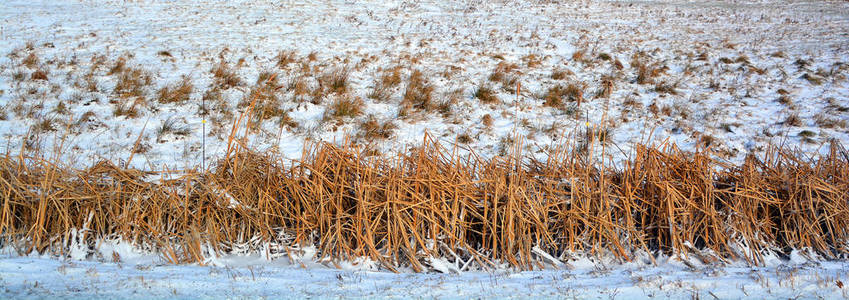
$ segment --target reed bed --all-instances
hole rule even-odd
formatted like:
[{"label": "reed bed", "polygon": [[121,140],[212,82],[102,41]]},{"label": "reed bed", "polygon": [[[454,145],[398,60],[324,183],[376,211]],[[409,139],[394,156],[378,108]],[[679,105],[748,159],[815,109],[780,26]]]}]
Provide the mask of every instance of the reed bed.
[{"label": "reed bed", "polygon": [[574,255],[605,255],[629,262],[641,253],[689,256],[708,262],[741,260],[760,265],[767,254],[788,255],[792,249],[807,249],[825,258],[844,258],[849,234],[849,157],[843,147],[833,143],[829,154],[812,159],[796,152],[775,148],[762,157],[749,156],[742,165],[727,165],[712,159],[707,151],[683,152],[674,147],[637,147],[630,159],[617,169],[589,159],[586,153],[560,147],[542,161],[516,151],[505,157],[487,158],[459,154],[427,136],[421,146],[392,156],[365,156],[355,145],[318,143],[307,146],[301,159],[293,162],[236,146],[209,171],[151,172],[122,168],[111,162],[100,162],[86,169],[66,168],[56,161],[20,156],[0,157],[0,192],[3,196],[0,217],[1,247],[12,247],[21,253],[37,252],[64,255],[74,243],[93,248],[100,239],[118,238],[156,251],[172,263],[203,263],[210,255],[237,252],[260,252],[283,255],[314,245],[319,259],[331,264],[367,256],[389,270],[430,271],[434,257],[446,260],[460,270],[496,268],[505,264],[522,270],[560,265]]}]

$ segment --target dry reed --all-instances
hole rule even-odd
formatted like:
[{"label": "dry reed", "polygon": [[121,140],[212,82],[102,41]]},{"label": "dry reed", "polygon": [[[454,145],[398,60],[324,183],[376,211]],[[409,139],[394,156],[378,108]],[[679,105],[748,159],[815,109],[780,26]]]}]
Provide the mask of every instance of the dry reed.
[{"label": "dry reed", "polygon": [[[741,259],[759,265],[767,253],[788,254],[791,249],[811,249],[826,258],[844,257],[849,233],[849,157],[841,146],[832,143],[831,152],[813,161],[791,151],[773,149],[760,159],[751,155],[739,166],[720,164],[706,152],[686,153],[672,146],[657,148],[638,146],[633,156],[618,169],[590,161],[585,154],[561,148],[542,161],[513,151],[509,156],[485,159],[472,154],[461,156],[427,136],[420,147],[392,156],[367,156],[349,143],[338,146],[321,142],[307,146],[300,161],[288,161],[237,146],[209,172],[146,172],[123,168],[105,160],[85,169],[73,169],[56,162],[23,155],[0,157],[0,223],[0,247],[12,246],[21,253],[35,252],[65,254],[73,243],[94,246],[98,239],[118,238],[155,249],[172,263],[203,262],[210,252],[261,251],[283,254],[303,246],[315,246],[320,258],[331,262],[368,256],[390,270],[406,267],[416,271],[429,270],[429,257],[446,258],[461,270],[494,268],[501,262],[523,270],[558,265],[573,254],[611,255],[628,262],[640,253],[693,255],[707,262]],[[171,179],[148,180],[152,174]],[[85,237],[74,234],[85,228]]]}]

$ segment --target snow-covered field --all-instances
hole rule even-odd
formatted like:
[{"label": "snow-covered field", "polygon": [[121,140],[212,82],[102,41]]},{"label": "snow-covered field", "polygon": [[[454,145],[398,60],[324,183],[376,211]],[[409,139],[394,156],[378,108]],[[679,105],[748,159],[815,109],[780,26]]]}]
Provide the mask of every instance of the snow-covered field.
[{"label": "snow-covered field", "polygon": [[[342,1],[332,0],[182,1],[0,0],[0,152],[57,155],[64,163],[87,166],[101,159],[123,161],[135,153],[131,165],[143,169],[183,168],[200,165],[204,133],[207,161],[221,158],[233,125],[254,101],[261,110],[248,146],[298,159],[306,140],[340,141],[347,136],[375,152],[390,152],[421,141],[426,130],[447,143],[459,143],[485,156],[502,155],[519,134],[528,152],[543,156],[547,148],[562,143],[579,145],[593,138],[610,145],[606,153],[615,161],[624,158],[635,143],[667,141],[687,150],[710,145],[718,158],[735,162],[772,144],[783,144],[812,154],[826,150],[831,139],[849,145],[849,1],[438,1]],[[122,263],[18,256],[6,248],[0,258],[0,298],[125,298],[334,298],[338,297],[447,298],[846,298],[847,261],[772,260],[766,267],[753,268],[741,263],[708,265],[663,258],[659,264],[572,260],[572,268],[525,272],[510,270],[456,274],[396,274],[359,267],[339,270],[305,260],[242,258],[221,259],[212,266],[171,266],[154,255],[123,255]],[[585,137],[587,124],[605,134]],[[340,73],[346,80],[342,85],[333,83]],[[204,108],[209,112],[205,128],[202,124]]]},{"label": "snow-covered field", "polygon": [[[740,161],[747,153],[760,151],[771,142],[812,152],[823,151],[829,140],[849,141],[846,124],[849,119],[849,50],[849,3],[828,1],[598,1],[8,1],[1,3],[0,39],[0,134],[5,140],[0,150],[16,153],[23,148],[62,153],[66,160],[85,165],[100,159],[125,160],[135,148],[135,167],[158,169],[199,165],[202,144],[201,103],[207,99],[206,154],[211,159],[220,158],[234,124],[270,76],[276,81],[260,101],[272,108],[251,137],[251,148],[277,150],[286,157],[299,158],[304,140],[341,141],[346,134],[374,150],[393,150],[419,141],[426,130],[448,143],[459,142],[486,156],[503,154],[518,134],[524,139],[527,153],[542,153],[553,144],[585,144],[585,125],[602,128],[603,140],[617,150],[606,152],[617,161],[637,142],[669,141],[687,150],[710,144],[719,158]],[[414,70],[421,71],[427,103],[403,100]],[[163,102],[158,92],[185,78],[192,86],[184,100]],[[349,71],[343,93],[335,90],[325,79],[340,69]],[[238,82],[223,83],[210,72],[224,61]],[[149,75],[131,89],[116,87],[124,74]],[[341,99],[361,108],[361,112],[337,113],[332,104]],[[292,54],[288,63],[280,64],[279,54]],[[126,68],[115,68],[123,56]],[[54,147],[65,136],[61,151]],[[41,70],[46,80],[32,74]]]},{"label": "snow-covered field", "polygon": [[708,266],[695,262],[664,258],[658,260],[658,265],[639,262],[625,264],[586,258],[572,261],[569,268],[523,272],[504,270],[488,272],[442,273],[394,273],[370,270],[367,266],[347,266],[342,269],[327,267],[303,258],[290,262],[285,259],[269,261],[256,257],[235,257],[218,259],[215,266],[176,266],[161,263],[155,256],[134,255],[124,251],[124,260],[120,263],[9,256],[6,252],[0,258],[0,298],[28,299],[55,298],[99,299],[136,298],[144,299],[203,298],[257,299],[398,298],[490,299],[494,298],[543,299],[837,299],[849,297],[849,288],[843,286],[849,279],[849,262],[814,262],[797,255],[788,261],[771,260],[765,267],[750,267],[743,264]]}]

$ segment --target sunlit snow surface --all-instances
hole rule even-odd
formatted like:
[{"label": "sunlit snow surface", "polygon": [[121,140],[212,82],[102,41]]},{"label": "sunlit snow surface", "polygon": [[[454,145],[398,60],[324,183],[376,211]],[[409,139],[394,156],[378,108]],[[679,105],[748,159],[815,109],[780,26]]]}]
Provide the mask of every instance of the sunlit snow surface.
[{"label": "sunlit snow surface", "polygon": [[723,266],[706,266],[691,260],[687,265],[677,258],[658,258],[656,266],[646,260],[625,263],[583,258],[570,261],[568,267],[538,271],[497,270],[445,274],[436,272],[422,273],[377,271],[368,265],[342,264],[340,269],[315,263],[309,258],[268,260],[253,256],[245,257],[235,256],[217,259],[213,266],[167,265],[154,256],[134,254],[126,249],[117,249],[123,254],[121,263],[98,262],[94,260],[62,260],[46,257],[18,257],[5,253],[0,260],[0,297],[20,299],[54,298],[103,299],[128,298],[211,298],[266,299],[289,298],[293,299],[362,298],[432,298],[455,299],[500,298],[544,298],[665,299],[670,298],[693,299],[713,299],[772,298],[779,299],[844,298],[849,296],[843,282],[849,281],[849,262],[812,262],[796,254],[789,260],[770,259],[765,267],[748,267],[742,263]]},{"label": "sunlit snow surface", "polygon": [[[0,121],[1,151],[18,152],[34,125],[46,116],[75,124],[85,112],[93,111],[100,127],[72,132],[62,145],[63,161],[85,166],[102,159],[126,161],[138,138],[151,148],[132,161],[133,166],[146,169],[179,168],[201,164],[201,137],[200,101],[212,82],[210,71],[221,57],[233,64],[244,58],[238,73],[246,84],[223,93],[236,115],[245,108],[236,108],[262,70],[275,70],[274,57],[282,50],[292,50],[302,57],[315,52],[319,65],[358,67],[350,74],[350,93],[365,100],[364,115],[338,123],[321,121],[327,104],[291,103],[291,93],[281,95],[283,108],[299,127],[280,131],[274,120],[265,121],[262,132],[250,136],[252,149],[273,149],[290,158],[299,158],[305,139],[341,142],[345,135],[357,135],[357,125],[370,115],[393,122],[397,128],[388,140],[360,141],[387,152],[421,142],[425,130],[448,144],[464,133],[471,137],[468,147],[487,158],[503,151],[503,141],[518,133],[525,141],[525,152],[542,157],[549,146],[575,143],[587,124],[611,128],[605,155],[614,162],[626,157],[635,143],[671,143],[690,151],[710,136],[718,158],[739,161],[749,152],[760,153],[767,144],[778,144],[812,153],[827,151],[830,140],[849,141],[849,89],[847,55],[849,48],[849,3],[838,1],[600,1],[270,1],[9,1],[0,2],[0,66],[0,102],[7,117]],[[112,91],[114,76],[94,75],[100,91],[91,93],[73,85],[89,70],[94,55],[104,55],[111,61],[123,55],[132,55],[130,62],[156,74],[147,95],[152,98],[157,89],[188,75],[196,89],[186,104],[149,104],[137,118],[113,117]],[[381,103],[367,97],[381,68],[402,66],[404,81],[411,70],[422,70],[435,87],[434,98],[441,101],[458,89],[460,98],[447,117],[435,112],[417,112],[405,118],[398,117],[404,84],[394,89],[389,100]],[[542,97],[551,86],[569,83],[583,84],[586,102],[571,112],[544,106]],[[48,82],[13,82],[17,71],[32,72],[6,54],[26,48],[28,42],[50,73]],[[675,95],[656,92],[655,84],[636,84],[636,69],[631,65],[635,53],[641,53],[643,63],[666,68],[654,81],[675,86]],[[522,88],[518,98],[487,78],[499,62],[516,63]],[[211,161],[222,157],[233,121],[223,121],[206,126],[224,128],[206,140],[206,154]],[[157,137],[155,130],[170,117],[191,130],[191,135]],[[501,104],[481,104],[473,95],[480,83],[491,85],[498,93]],[[49,156],[64,133],[63,129],[41,134],[39,148]],[[616,77],[610,98],[595,98],[603,75]],[[91,105],[74,105],[68,115],[53,112],[58,103],[79,96]],[[65,61],[76,58],[77,66],[47,64],[51,59]],[[555,69],[570,73],[563,81],[550,78]],[[25,99],[27,116],[14,112],[20,99]],[[483,126],[481,118],[488,113],[494,121],[491,127]],[[575,61],[571,55],[582,50],[587,63]],[[299,74],[279,73],[283,83]],[[785,122],[790,115],[798,115],[798,124]],[[809,75],[819,79],[818,85],[804,78]],[[610,62],[598,59],[603,53],[611,57]],[[618,60],[624,68],[616,69],[611,61]],[[778,103],[782,92],[790,102]],[[156,54],[166,50],[171,57]]]},{"label": "sunlit snow surface", "polygon": [[[397,129],[391,139],[375,143],[385,151],[420,142],[426,129],[445,142],[453,142],[458,134],[467,133],[474,139],[468,146],[484,156],[498,155],[498,141],[517,132],[524,137],[530,154],[551,144],[564,143],[587,122],[612,126],[609,157],[622,160],[635,142],[668,141],[688,150],[696,147],[701,133],[714,136],[722,158],[737,161],[771,143],[782,143],[814,154],[830,141],[849,142],[846,128],[820,126],[817,116],[849,121],[849,83],[846,78],[849,59],[849,2],[837,1],[535,1],[78,1],[0,0],[0,103],[6,116],[0,120],[0,149],[4,154],[18,152],[31,127],[44,117],[76,120],[91,110],[104,126],[71,134],[58,154],[66,162],[84,167],[100,159],[126,160],[139,135],[153,148],[131,162],[136,168],[190,167],[200,163],[200,97],[211,83],[210,71],[221,53],[229,61],[246,60],[238,72],[251,85],[260,71],[274,67],[273,58],[281,50],[295,50],[300,56],[315,52],[323,63],[350,58],[352,64],[373,56],[373,61],[351,75],[351,92],[366,100],[365,112],[396,123]],[[640,260],[630,263],[582,258],[568,262],[572,268],[524,272],[505,269],[489,272],[396,274],[348,263],[340,270],[308,259],[291,262],[285,257],[269,261],[256,257],[226,257],[212,262],[213,266],[176,266],[165,264],[158,256],[122,250],[121,263],[111,263],[109,257],[65,260],[53,257],[18,257],[7,247],[0,257],[0,298],[404,298],[701,298],[846,298],[848,266],[844,261],[809,261],[799,254],[788,260],[771,259],[764,268],[752,268],[741,262],[719,265],[685,264],[677,258],[659,258],[656,265]],[[112,59],[132,53],[132,62],[154,72],[154,90],[187,74],[197,87],[189,104],[164,104],[133,119],[113,116],[109,100],[114,78],[96,75],[101,91],[89,93],[72,86],[97,54]],[[451,118],[425,112],[408,119],[397,118],[402,87],[385,103],[366,99],[379,68],[399,65],[429,73],[439,95],[464,90]],[[278,132],[274,124],[263,125],[274,134],[252,136],[251,147],[276,150],[288,158],[298,158],[306,138],[331,141],[356,132],[355,119],[338,126],[321,122],[324,105],[284,103],[301,129]],[[571,71],[569,80],[586,84],[587,101],[575,116],[544,106],[538,95],[557,82],[550,75],[556,68]],[[475,89],[502,60],[519,64],[523,93],[518,97],[499,89],[500,105],[484,105],[472,97]],[[50,67],[49,82],[13,82],[13,74],[22,68],[8,54],[29,44],[43,63],[77,57],[79,66]],[[635,84],[631,58],[638,50],[668,69],[661,79],[677,84],[677,95],[660,95],[652,85]],[[615,73],[613,65],[593,57],[607,52],[625,66],[609,99],[592,99],[602,76]],[[152,130],[171,117],[194,130],[190,137],[157,139]],[[19,96],[34,90],[42,108],[30,116],[18,116],[13,109]],[[68,116],[51,113],[55,106],[77,94],[96,101],[88,106],[73,106]],[[226,136],[209,136],[206,151],[210,159],[219,158],[226,146]],[[44,133],[41,148],[48,156],[64,132]],[[233,107],[249,89],[243,86],[226,92]],[[763,75],[740,63],[720,63],[720,58],[746,58]],[[594,62],[587,64],[571,61],[575,51],[584,51]],[[542,58],[538,67],[527,67],[522,58],[532,54]],[[671,110],[671,115],[648,113],[652,103]],[[828,77],[816,85],[802,76],[819,73]],[[792,106],[778,103],[780,88],[790,95]],[[480,121],[485,113],[494,117],[493,128],[485,128]],[[791,114],[798,114],[801,124],[791,126],[783,121]],[[453,67],[459,70],[451,79],[435,75]],[[627,109],[626,100],[639,104]],[[156,54],[167,50],[173,58]],[[705,62],[695,58],[706,52]],[[806,129],[816,135],[801,136]]]}]

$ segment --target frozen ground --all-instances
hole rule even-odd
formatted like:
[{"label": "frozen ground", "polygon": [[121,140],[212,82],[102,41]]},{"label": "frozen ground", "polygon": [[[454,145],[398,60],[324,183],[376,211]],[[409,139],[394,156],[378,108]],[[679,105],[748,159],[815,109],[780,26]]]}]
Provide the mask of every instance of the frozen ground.
[{"label": "frozen ground", "polygon": [[[287,157],[298,158],[305,140],[339,140],[347,134],[374,150],[389,150],[420,141],[426,129],[448,143],[459,142],[486,156],[502,155],[515,131],[525,139],[528,151],[540,154],[553,143],[586,143],[584,125],[607,128],[608,155],[619,160],[636,141],[670,141],[685,149],[712,146],[718,158],[736,161],[770,143],[782,143],[812,153],[823,150],[829,141],[849,142],[849,2],[843,1],[367,1],[130,1],[0,0],[0,152],[57,154],[67,163],[85,166],[100,159],[125,160],[136,151],[132,166],[148,169],[195,166],[200,163],[201,99],[208,98],[207,157],[220,158],[233,124],[246,108],[261,72],[275,73],[281,87],[274,89],[268,103],[284,112],[261,122],[249,141],[252,148],[275,150]],[[760,269],[737,263],[715,266],[691,265],[673,259],[659,264],[574,261],[572,270],[447,274],[397,274],[358,268],[339,270],[309,262],[290,264],[287,260],[223,259],[215,266],[170,266],[153,257],[123,255],[122,263],[14,256],[5,251],[0,259],[0,298],[242,298],[430,297],[451,298],[812,298],[844,298],[849,267],[845,262],[774,261]],[[412,71],[419,70],[432,88],[433,105],[404,108],[404,97]],[[117,92],[121,74],[111,72],[123,57],[128,66],[148,73],[152,78],[132,93]],[[185,77],[194,87],[186,100],[160,104],[159,91]],[[346,92],[325,92],[322,77],[341,67],[350,70]],[[336,99],[361,99],[362,113],[338,117],[328,113]],[[241,83],[223,87],[210,71],[222,61],[231,66]],[[545,105],[554,86],[577,86],[579,95],[556,95],[562,105]],[[387,136],[365,134],[370,115],[389,130]],[[400,80],[375,96],[379,82],[397,70]],[[483,86],[493,89],[496,100],[486,104],[474,94]],[[294,51],[292,64],[277,65],[281,51]],[[138,111],[134,116],[123,113],[129,106]]]},{"label": "frozen ground", "polygon": [[[199,165],[202,132],[200,104],[205,97],[210,111],[206,152],[211,159],[220,158],[232,126],[246,109],[261,71],[276,75],[277,85],[267,103],[273,110],[251,135],[251,147],[278,151],[287,157],[298,158],[305,140],[340,141],[346,134],[373,150],[390,150],[419,142],[426,129],[447,143],[459,142],[486,156],[505,154],[516,133],[525,139],[526,151],[540,155],[553,144],[587,144],[584,126],[602,127],[610,158],[620,160],[635,142],[668,141],[688,150],[711,145],[718,158],[736,161],[770,143],[798,147],[807,152],[823,151],[833,138],[846,144],[849,115],[849,3],[840,1],[435,1],[9,1],[0,2],[0,119],[1,151],[15,153],[23,149],[62,153],[66,161],[85,165],[100,159],[126,160],[135,149],[134,166],[144,168],[181,167]],[[116,90],[120,74],[112,70],[122,56],[128,65],[152,75],[133,95]],[[432,89],[429,105],[410,106],[403,100],[412,71],[419,70]],[[185,102],[158,103],[158,91],[185,76],[194,87]],[[343,67],[350,71],[344,93],[329,92],[321,77]],[[231,67],[242,83],[221,87],[210,71],[223,60]],[[363,113],[335,116],[331,104],[340,97],[354,102]],[[401,78],[374,95],[380,79],[395,72]],[[483,103],[475,94],[480,87],[491,88],[496,102]],[[292,64],[277,65],[280,51],[293,51]],[[555,94],[557,86],[577,86],[578,93]],[[134,117],[122,113],[129,107],[137,111]],[[546,104],[550,95],[564,103]],[[32,75],[39,70],[47,74],[44,80]],[[365,125],[371,117],[380,130]]]},{"label": "frozen ground", "polygon": [[670,299],[826,299],[847,298],[849,264],[841,262],[810,262],[800,257],[787,261],[774,260],[766,267],[752,268],[744,265],[706,266],[695,263],[689,266],[676,259],[661,259],[656,266],[643,263],[622,264],[581,259],[571,262],[571,269],[514,272],[510,271],[453,273],[391,273],[353,266],[342,269],[329,268],[309,261],[289,263],[286,259],[267,261],[258,258],[242,257],[218,260],[219,266],[176,266],[159,263],[155,257],[133,256],[125,254],[126,260],[120,263],[68,260],[62,261],[51,258],[3,256],[0,260],[0,298],[31,299],[51,298],[106,299],[129,298],[149,299],[156,298],[236,298],[241,299],[316,298],[402,298],[485,299],[493,298],[540,299]]}]

